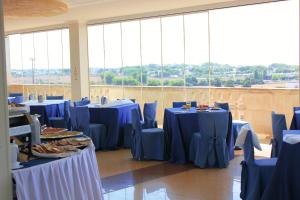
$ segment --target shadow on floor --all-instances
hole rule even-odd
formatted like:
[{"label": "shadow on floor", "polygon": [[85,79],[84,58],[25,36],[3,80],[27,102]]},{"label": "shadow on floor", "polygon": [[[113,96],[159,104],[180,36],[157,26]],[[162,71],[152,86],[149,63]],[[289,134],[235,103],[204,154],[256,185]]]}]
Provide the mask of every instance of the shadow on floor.
[{"label": "shadow on floor", "polygon": [[104,188],[104,193],[110,192],[126,188],[141,183],[149,181],[163,177],[180,173],[185,172],[189,170],[195,169],[195,168],[192,164],[180,165],[173,164],[169,163],[164,163],[160,164],[135,170],[107,177],[101,179],[103,190]]}]

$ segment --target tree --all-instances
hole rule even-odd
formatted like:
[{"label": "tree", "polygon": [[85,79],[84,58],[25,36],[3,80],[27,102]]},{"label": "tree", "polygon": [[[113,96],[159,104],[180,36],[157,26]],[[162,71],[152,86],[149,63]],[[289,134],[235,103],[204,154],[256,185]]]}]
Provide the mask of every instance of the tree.
[{"label": "tree", "polygon": [[161,86],[161,81],[156,79],[149,79],[147,83],[148,86]]},{"label": "tree", "polygon": [[186,79],[186,85],[189,86],[197,86],[198,85],[198,81],[196,77],[192,76],[188,76]]},{"label": "tree", "polygon": [[105,79],[105,83],[109,85],[113,83],[113,80],[116,75],[112,72],[104,72],[100,75],[102,79]]}]

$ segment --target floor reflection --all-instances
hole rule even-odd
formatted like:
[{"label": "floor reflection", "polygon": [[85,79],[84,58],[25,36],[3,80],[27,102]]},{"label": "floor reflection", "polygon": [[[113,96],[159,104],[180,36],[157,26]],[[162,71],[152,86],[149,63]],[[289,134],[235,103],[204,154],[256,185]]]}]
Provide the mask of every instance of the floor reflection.
[{"label": "floor reflection", "polygon": [[167,162],[159,162],[135,161],[131,159],[131,155],[129,150],[121,150],[112,152],[97,152],[97,159],[98,159],[104,192],[104,196],[106,200],[194,200],[240,200],[240,180],[241,168],[240,163],[243,158],[242,151],[236,152],[236,158],[231,161],[227,169],[203,169],[195,168],[192,164],[186,165],[181,165],[171,164]]}]

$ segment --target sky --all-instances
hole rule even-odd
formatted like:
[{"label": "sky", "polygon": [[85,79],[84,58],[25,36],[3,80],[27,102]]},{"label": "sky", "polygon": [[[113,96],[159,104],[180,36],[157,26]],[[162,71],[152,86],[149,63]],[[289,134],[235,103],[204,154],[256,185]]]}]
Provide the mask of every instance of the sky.
[{"label": "sky", "polygon": [[[214,10],[206,12],[181,15],[110,24],[93,26],[88,27],[89,39],[89,57],[90,67],[109,68],[147,64],[199,64],[210,61],[222,64],[239,65],[268,65],[272,63],[281,63],[298,65],[299,61],[299,0],[290,0],[279,2]],[[12,68],[31,68],[33,57],[36,68],[48,68],[48,64],[52,68],[70,67],[69,54],[68,30],[61,31],[59,30],[32,34],[20,35],[13,35],[9,37],[10,55],[10,61]],[[23,48],[21,51],[21,39]],[[48,49],[47,46],[47,36],[48,38]]]}]

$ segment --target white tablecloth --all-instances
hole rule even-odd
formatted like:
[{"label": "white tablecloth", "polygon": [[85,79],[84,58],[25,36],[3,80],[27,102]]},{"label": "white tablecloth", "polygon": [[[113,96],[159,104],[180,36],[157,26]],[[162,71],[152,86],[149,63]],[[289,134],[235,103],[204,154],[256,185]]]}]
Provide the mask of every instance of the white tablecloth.
[{"label": "white tablecloth", "polygon": [[16,170],[12,172],[14,178],[16,182],[16,193],[18,200],[103,200],[102,187],[97,162],[94,149],[94,145],[91,145],[78,154],[70,157],[39,165],[28,168]]},{"label": "white tablecloth", "polygon": [[67,100],[45,100],[41,103],[40,103],[36,100],[31,100],[33,101],[28,101],[21,103],[22,105],[29,106],[40,106],[45,105],[43,106],[50,105],[61,104],[65,102]]}]

